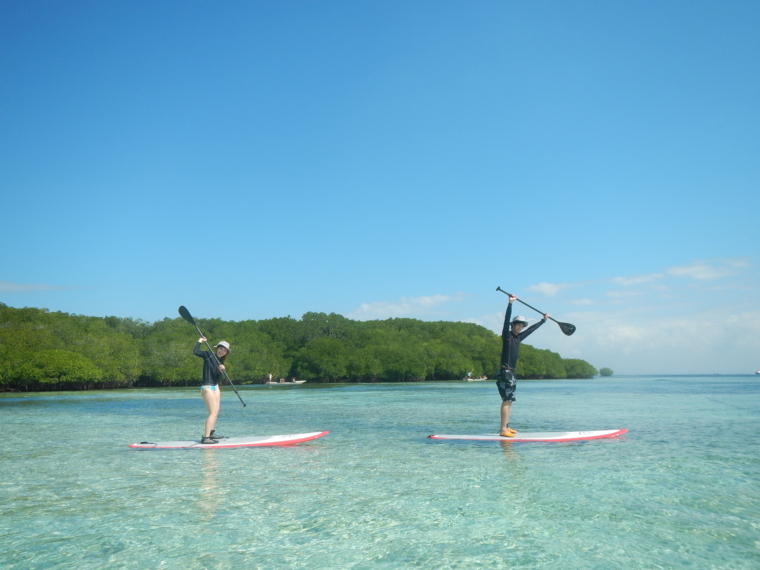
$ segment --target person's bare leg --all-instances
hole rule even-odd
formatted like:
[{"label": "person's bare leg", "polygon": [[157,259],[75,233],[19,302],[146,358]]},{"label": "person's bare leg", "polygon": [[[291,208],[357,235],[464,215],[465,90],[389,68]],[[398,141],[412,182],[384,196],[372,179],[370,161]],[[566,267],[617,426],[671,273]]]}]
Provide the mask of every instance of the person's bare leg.
[{"label": "person's bare leg", "polygon": [[502,401],[500,413],[501,417],[501,422],[500,435],[506,432],[508,428],[507,427],[508,425],[512,401]]},{"label": "person's bare leg", "polygon": [[207,406],[209,413],[205,425],[204,437],[209,437],[211,432],[214,428],[218,415],[220,407],[220,389],[218,385],[214,391],[209,388],[203,388],[202,396]]},{"label": "person's bare leg", "polygon": [[214,431],[216,421],[218,420],[218,415],[220,411],[221,403],[221,386],[217,386],[217,388],[214,393],[216,400],[216,414],[214,418],[214,422],[210,428],[210,433]]}]

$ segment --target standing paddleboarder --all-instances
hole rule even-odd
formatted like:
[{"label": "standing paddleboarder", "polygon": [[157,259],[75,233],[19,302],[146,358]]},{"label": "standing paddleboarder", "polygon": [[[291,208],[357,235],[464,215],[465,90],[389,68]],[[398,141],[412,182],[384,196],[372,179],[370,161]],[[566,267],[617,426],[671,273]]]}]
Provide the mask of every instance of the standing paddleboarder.
[{"label": "standing paddleboarder", "polygon": [[546,321],[549,317],[548,313],[543,315],[543,320],[524,330],[528,320],[521,316],[517,316],[510,322],[513,301],[517,300],[516,295],[509,295],[508,308],[506,312],[502,336],[503,346],[501,356],[501,363],[496,384],[500,395],[502,399],[500,436],[507,437],[514,437],[518,432],[510,428],[508,424],[512,404],[515,400],[514,394],[516,386],[515,370],[518,358],[520,343]]},{"label": "standing paddleboarder", "polygon": [[207,338],[201,337],[195,346],[194,355],[204,359],[203,376],[201,387],[201,394],[209,412],[205,424],[204,434],[201,440],[200,444],[213,444],[223,437],[215,434],[214,429],[220,408],[221,392],[219,383],[223,376],[225,368],[224,363],[229,352],[230,344],[225,341],[220,341],[215,347],[215,353],[200,350],[201,343],[206,342]]}]

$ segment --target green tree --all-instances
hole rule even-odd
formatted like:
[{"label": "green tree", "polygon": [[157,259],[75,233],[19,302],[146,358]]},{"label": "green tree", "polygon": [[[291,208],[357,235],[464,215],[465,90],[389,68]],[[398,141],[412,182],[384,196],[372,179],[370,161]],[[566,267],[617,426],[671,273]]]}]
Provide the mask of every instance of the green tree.
[{"label": "green tree", "polygon": [[375,381],[382,376],[384,369],[381,361],[376,354],[376,351],[371,347],[364,347],[353,350],[349,353],[348,362],[346,367],[346,371],[348,378],[363,381]]},{"label": "green tree", "polygon": [[167,319],[155,323],[150,333],[144,340],[142,349],[143,361],[142,383],[148,385],[186,385],[199,384],[202,376],[202,360],[193,355],[193,347],[197,341],[197,333],[182,319]]},{"label": "green tree", "polygon": [[64,389],[73,387],[84,388],[91,388],[102,379],[102,373],[88,358],[70,351],[55,349],[32,352],[22,361],[17,364],[15,375],[20,384],[26,387],[37,388],[43,384],[57,385]]},{"label": "green tree", "polygon": [[230,356],[226,364],[228,373],[234,382],[248,383],[264,379],[270,372],[277,377],[289,375],[293,359],[285,357],[283,347],[268,335],[251,326],[244,330],[235,331],[233,335],[229,337],[232,344]]},{"label": "green tree", "polygon": [[341,338],[345,336],[351,321],[340,315],[333,313],[328,314],[322,313],[307,312],[303,315],[298,327],[299,335],[304,342],[308,342],[320,338]]},{"label": "green tree", "polygon": [[[488,329],[471,323],[447,322],[426,322],[407,318],[360,322],[339,315],[312,312],[304,314],[300,320],[287,317],[253,321],[226,321],[216,318],[195,318],[205,335],[214,343],[224,339],[233,345],[226,366],[231,378],[240,383],[259,381],[270,372],[277,375],[294,375],[314,381],[356,380],[363,381],[396,381],[458,379],[468,372],[494,376],[498,370],[502,339]],[[201,379],[202,361],[192,354],[198,333],[181,318],[165,319],[152,323],[111,316],[103,318],[82,316],[31,308],[15,309],[0,303],[0,389],[46,389],[197,384]],[[596,375],[596,370],[584,360],[562,359],[558,353],[523,345],[517,371],[518,378],[584,378]]]},{"label": "green tree", "polygon": [[425,378],[427,370],[424,360],[424,355],[421,349],[407,344],[395,343],[397,344],[377,347],[374,351],[383,368],[382,378],[387,381],[407,381],[422,380]]},{"label": "green tree", "polygon": [[602,376],[608,377],[613,375],[614,373],[612,369],[605,367],[604,367],[599,370],[599,374]]},{"label": "green tree", "polygon": [[467,351],[463,342],[456,344],[452,344],[442,341],[431,340],[423,343],[422,348],[425,354],[427,372],[426,377],[432,380],[441,379],[458,379],[463,377],[467,372],[472,371],[477,377],[483,373],[481,363],[465,355]]},{"label": "green tree", "polygon": [[348,353],[342,341],[332,338],[316,338],[310,342],[300,351],[294,362],[295,375],[304,379],[315,379],[331,381],[346,378],[348,363]]},{"label": "green tree", "polygon": [[276,345],[282,347],[283,355],[292,358],[299,349],[303,347],[305,343],[299,339],[299,321],[288,316],[289,317],[267,319],[260,321],[246,321],[240,324],[247,325],[248,328],[256,328],[263,333],[269,336]]},{"label": "green tree", "polygon": [[567,378],[593,378],[597,373],[596,369],[586,361],[578,359],[564,359],[563,361],[565,366]]}]

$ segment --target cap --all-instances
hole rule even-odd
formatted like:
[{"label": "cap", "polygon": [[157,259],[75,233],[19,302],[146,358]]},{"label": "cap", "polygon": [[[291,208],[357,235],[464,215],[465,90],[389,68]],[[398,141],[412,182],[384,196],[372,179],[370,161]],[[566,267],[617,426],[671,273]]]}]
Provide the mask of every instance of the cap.
[{"label": "cap", "polygon": [[225,347],[229,354],[230,350],[230,345],[228,342],[224,341],[220,341],[219,343],[215,345],[215,349],[216,348],[220,346]]}]

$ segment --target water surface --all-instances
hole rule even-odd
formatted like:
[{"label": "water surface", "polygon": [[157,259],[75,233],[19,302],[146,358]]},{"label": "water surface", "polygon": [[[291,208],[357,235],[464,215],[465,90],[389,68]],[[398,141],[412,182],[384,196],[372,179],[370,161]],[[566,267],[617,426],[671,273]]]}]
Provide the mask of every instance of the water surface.
[{"label": "water surface", "polygon": [[136,451],[126,448],[129,442],[199,438],[206,412],[196,388],[0,395],[0,409],[6,430],[0,444],[0,568],[171,568],[194,569],[297,568],[760,568],[760,380],[754,377],[661,377],[519,382],[511,426],[521,430],[583,430],[629,428],[629,433],[619,439],[560,444],[503,444],[487,442],[435,442],[425,437],[433,433],[488,433],[498,429],[499,400],[494,383],[437,382],[408,384],[325,385],[239,389],[249,407],[243,408],[227,388],[217,431],[226,435],[256,435],[331,430],[327,437],[293,447],[226,450]]}]

